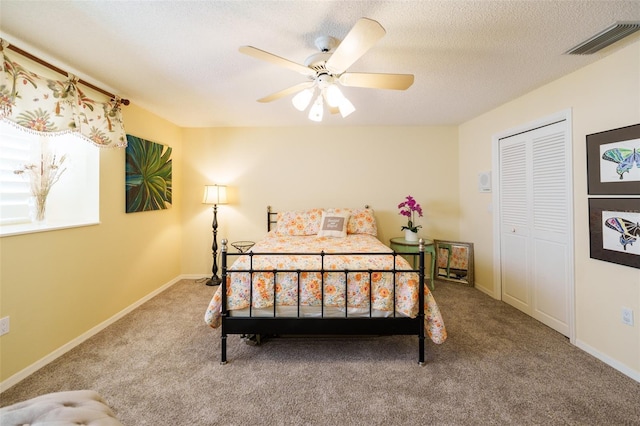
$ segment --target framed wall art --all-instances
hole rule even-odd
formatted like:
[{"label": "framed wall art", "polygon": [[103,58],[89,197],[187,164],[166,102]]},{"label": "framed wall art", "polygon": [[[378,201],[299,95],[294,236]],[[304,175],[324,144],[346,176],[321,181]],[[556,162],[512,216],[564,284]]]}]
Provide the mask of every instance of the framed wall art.
[{"label": "framed wall art", "polygon": [[171,158],[172,148],[127,134],[125,174],[126,213],[165,209],[171,206],[172,200],[172,162]]},{"label": "framed wall art", "polygon": [[593,134],[586,135],[587,153],[588,194],[593,195],[640,195],[640,124],[629,126]]},{"label": "framed wall art", "polygon": [[628,266],[640,269],[640,198],[590,198],[589,204],[590,257],[601,260]]}]

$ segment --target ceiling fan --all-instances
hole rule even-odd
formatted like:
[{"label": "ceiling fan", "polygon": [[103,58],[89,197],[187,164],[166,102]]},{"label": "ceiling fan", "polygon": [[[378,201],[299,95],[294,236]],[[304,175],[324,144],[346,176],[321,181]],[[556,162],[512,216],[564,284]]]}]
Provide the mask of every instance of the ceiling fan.
[{"label": "ceiling fan", "polygon": [[292,100],[293,106],[302,112],[306,109],[316,92],[319,92],[309,112],[309,119],[321,122],[323,114],[323,98],[329,107],[330,112],[335,113],[340,112],[344,118],[355,111],[355,107],[347,100],[338,87],[338,83],[343,86],[380,89],[405,90],[413,84],[414,76],[409,74],[363,73],[347,72],[348,68],[367,52],[386,32],[378,22],[367,18],[360,18],[341,42],[331,36],[323,36],[316,39],[316,47],[321,51],[308,57],[303,65],[283,58],[252,46],[241,46],[239,52],[289,69],[306,76],[308,80],[259,99],[258,102],[270,102],[291,94],[297,93]]}]

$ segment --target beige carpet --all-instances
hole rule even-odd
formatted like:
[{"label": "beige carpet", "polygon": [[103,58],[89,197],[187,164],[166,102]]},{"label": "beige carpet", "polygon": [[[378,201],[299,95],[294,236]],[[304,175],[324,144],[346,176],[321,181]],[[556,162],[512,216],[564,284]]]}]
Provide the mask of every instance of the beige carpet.
[{"label": "beige carpet", "polygon": [[439,347],[427,340],[427,365],[417,366],[417,338],[404,336],[349,338],[284,338],[271,340],[259,347],[247,345],[237,336],[229,336],[229,365],[219,365],[219,331],[206,327],[202,317],[214,289],[193,281],[183,280],[94,337],[0,395],[3,406],[47,392],[90,388],[100,393],[113,408],[120,420],[127,425],[378,425],[471,424],[640,425],[640,384],[573,346],[564,337],[513,308],[474,289],[451,283],[437,283],[434,295],[441,308],[449,334],[449,340]]}]

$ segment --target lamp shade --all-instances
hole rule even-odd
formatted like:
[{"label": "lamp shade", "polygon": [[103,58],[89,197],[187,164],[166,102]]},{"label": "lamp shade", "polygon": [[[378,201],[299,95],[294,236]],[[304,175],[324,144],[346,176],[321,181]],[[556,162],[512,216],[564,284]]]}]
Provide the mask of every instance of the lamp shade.
[{"label": "lamp shade", "polygon": [[333,108],[338,107],[343,99],[345,99],[344,95],[336,85],[332,84],[325,89],[325,98],[328,105]]},{"label": "lamp shade", "polygon": [[220,185],[205,185],[204,191],[203,204],[226,204],[227,202],[226,186]]},{"label": "lamp shade", "polygon": [[308,106],[314,93],[313,87],[302,91],[295,95],[292,99],[292,103],[296,109],[300,111],[304,111]]},{"label": "lamp shade", "polygon": [[322,121],[323,115],[323,105],[322,94],[320,94],[316,99],[309,112],[308,118],[313,121],[320,122]]},{"label": "lamp shade", "polygon": [[355,108],[351,102],[345,97],[343,97],[340,102],[338,106],[342,117],[346,117],[355,111]]}]

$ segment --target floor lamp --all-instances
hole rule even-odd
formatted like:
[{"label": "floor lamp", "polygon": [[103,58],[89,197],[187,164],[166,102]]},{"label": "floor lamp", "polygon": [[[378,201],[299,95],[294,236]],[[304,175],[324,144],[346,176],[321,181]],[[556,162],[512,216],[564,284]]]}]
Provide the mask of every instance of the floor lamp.
[{"label": "floor lamp", "polygon": [[219,285],[222,279],[218,276],[217,253],[217,229],[218,225],[217,218],[217,206],[220,204],[227,204],[226,186],[218,185],[205,185],[204,192],[203,204],[213,204],[213,219],[212,226],[213,236],[212,251],[213,257],[212,276],[206,283],[206,285],[211,286]]}]

